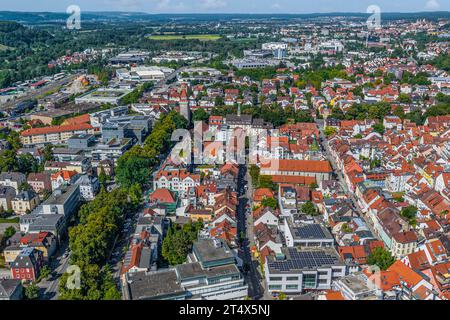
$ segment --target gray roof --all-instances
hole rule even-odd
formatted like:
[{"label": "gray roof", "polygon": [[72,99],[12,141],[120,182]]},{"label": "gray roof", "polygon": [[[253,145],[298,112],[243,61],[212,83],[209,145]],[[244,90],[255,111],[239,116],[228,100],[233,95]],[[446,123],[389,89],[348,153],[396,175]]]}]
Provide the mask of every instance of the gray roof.
[{"label": "gray roof", "polygon": [[20,191],[15,197],[14,200],[29,201],[30,201],[36,197],[37,196],[35,192],[32,190],[22,190],[24,191]]},{"label": "gray roof", "polygon": [[29,228],[29,232],[36,231],[54,231],[58,229],[58,224],[59,226],[60,221],[64,219],[64,215],[56,214],[43,214],[33,215],[33,217],[30,213],[30,215],[26,215],[21,217],[21,223],[22,221],[22,217],[29,219],[31,219],[31,222]]},{"label": "gray roof", "polygon": [[196,262],[193,263],[189,263],[176,266],[177,275],[179,280],[183,281],[195,278],[212,278],[231,275],[236,275],[236,274],[240,275],[240,271],[235,264],[231,264],[205,269],[201,267],[200,263]]},{"label": "gray roof", "polygon": [[228,261],[232,259],[234,260],[234,256],[227,244],[219,240],[207,239],[202,239],[194,243],[193,248],[193,252],[198,260],[204,265],[210,262],[221,261]]},{"label": "gray roof", "polygon": [[8,196],[10,197],[14,197],[16,193],[15,189],[12,187],[4,186],[0,186],[0,198],[4,198]]},{"label": "gray roof", "polygon": [[182,289],[181,285],[177,283],[177,277],[174,269],[167,271],[163,271],[154,273],[136,272],[127,274],[128,280],[128,285],[130,292],[130,298],[133,300],[143,300],[158,299],[170,296],[185,295],[185,291]]},{"label": "gray roof", "polygon": [[0,173],[0,181],[7,180],[20,181],[24,181],[26,180],[26,176],[22,173],[18,172],[2,172],[4,173]]},{"label": "gray roof", "polygon": [[70,185],[63,189],[59,189],[55,190],[52,194],[43,204],[44,205],[56,205],[60,204],[60,205],[64,204],[71,195],[78,189],[79,189],[79,186],[75,184],[76,185]]},{"label": "gray roof", "polygon": [[0,279],[0,300],[5,299],[9,299],[14,293],[17,289],[17,288],[22,286],[20,280],[14,279]]}]

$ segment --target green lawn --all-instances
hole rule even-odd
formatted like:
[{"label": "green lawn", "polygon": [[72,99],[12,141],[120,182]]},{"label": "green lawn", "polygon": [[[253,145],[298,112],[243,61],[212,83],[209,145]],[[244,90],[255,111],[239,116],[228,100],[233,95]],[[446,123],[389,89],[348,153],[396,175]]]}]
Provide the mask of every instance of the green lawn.
[{"label": "green lawn", "polygon": [[0,218],[0,223],[19,223],[20,219],[19,217],[11,219]]},{"label": "green lawn", "polygon": [[201,34],[197,35],[157,35],[149,36],[149,39],[154,40],[160,41],[181,40],[192,40],[211,41],[215,41],[221,38],[221,36],[220,35],[208,34]]}]

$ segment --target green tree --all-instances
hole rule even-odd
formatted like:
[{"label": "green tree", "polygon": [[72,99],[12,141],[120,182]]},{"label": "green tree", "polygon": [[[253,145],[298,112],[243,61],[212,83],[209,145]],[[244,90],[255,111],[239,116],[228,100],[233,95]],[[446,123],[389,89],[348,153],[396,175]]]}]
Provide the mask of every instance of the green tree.
[{"label": "green tree", "polygon": [[301,211],[307,215],[309,215],[313,216],[318,214],[317,210],[314,205],[311,201],[308,201],[303,204],[301,208]]},{"label": "green tree", "polygon": [[27,300],[35,300],[39,298],[39,287],[33,282],[25,288],[25,296]]},{"label": "green tree", "polygon": [[384,125],[380,122],[381,123],[377,123],[372,126],[373,130],[381,135],[383,135],[385,130]]},{"label": "green tree", "polygon": [[194,223],[190,223],[186,224],[180,229],[176,229],[176,226],[169,229],[168,233],[163,241],[162,250],[162,254],[163,258],[167,260],[170,265],[175,265],[184,263],[186,261],[187,255],[191,249],[193,243],[197,238],[198,233],[201,229],[203,225],[201,222]]},{"label": "green tree", "polygon": [[276,199],[272,198],[265,198],[261,201],[261,205],[264,207],[269,207],[273,209],[277,209],[278,205],[278,203]]},{"label": "green tree", "polygon": [[202,108],[197,108],[193,113],[193,121],[207,121],[209,118],[209,114]]},{"label": "green tree", "polygon": [[371,265],[377,265],[382,271],[386,270],[395,262],[395,258],[391,255],[389,251],[383,248],[379,247],[375,248],[374,248],[368,258],[368,264]]},{"label": "green tree", "polygon": [[259,185],[260,172],[260,168],[256,165],[252,164],[249,169],[249,174],[252,180],[252,184],[254,188],[255,187]]},{"label": "green tree", "polygon": [[400,213],[401,216],[407,219],[408,223],[412,226],[415,227],[417,223],[416,218],[418,210],[415,206],[410,205],[410,206],[407,207],[402,209]]},{"label": "green tree", "polygon": [[6,228],[4,232],[4,236],[8,239],[15,235],[16,231],[16,229],[14,227],[10,226]]},{"label": "green tree", "polygon": [[326,137],[330,137],[331,136],[337,132],[337,129],[333,127],[325,127],[324,132],[324,133]]}]

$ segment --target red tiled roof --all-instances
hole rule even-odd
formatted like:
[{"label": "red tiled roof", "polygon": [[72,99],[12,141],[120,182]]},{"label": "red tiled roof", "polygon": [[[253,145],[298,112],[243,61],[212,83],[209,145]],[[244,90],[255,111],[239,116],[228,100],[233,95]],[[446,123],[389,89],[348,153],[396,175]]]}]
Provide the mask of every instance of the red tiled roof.
[{"label": "red tiled roof", "polygon": [[26,130],[21,133],[22,136],[27,136],[40,135],[54,133],[84,130],[89,130],[93,129],[93,126],[87,123],[83,123],[75,125],[54,126],[38,128],[34,128]]},{"label": "red tiled roof", "polygon": [[151,202],[155,202],[157,201],[163,203],[173,203],[176,201],[175,200],[172,194],[168,189],[164,189],[160,188],[161,189],[156,189],[150,196],[149,198]]},{"label": "red tiled roof", "polygon": [[315,172],[328,173],[332,172],[331,164],[327,161],[313,160],[294,160],[278,159],[276,160],[272,160],[268,163],[263,163],[261,167],[277,171],[284,171],[305,172]]}]

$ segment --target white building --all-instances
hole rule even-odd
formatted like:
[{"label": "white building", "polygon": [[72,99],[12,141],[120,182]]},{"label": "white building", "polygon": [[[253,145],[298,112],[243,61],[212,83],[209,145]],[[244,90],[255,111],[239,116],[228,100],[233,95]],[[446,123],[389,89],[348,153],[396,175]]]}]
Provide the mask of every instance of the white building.
[{"label": "white building", "polygon": [[332,248],[310,249],[284,248],[284,257],[278,257],[268,256],[264,267],[265,271],[266,287],[269,293],[281,292],[295,294],[299,294],[306,290],[330,290],[334,281],[346,275],[346,266],[340,259],[336,251]]},{"label": "white building", "polygon": [[86,175],[82,175],[76,182],[80,187],[80,191],[81,197],[85,200],[90,201],[94,199],[100,188],[100,184],[98,178],[93,176]]}]

